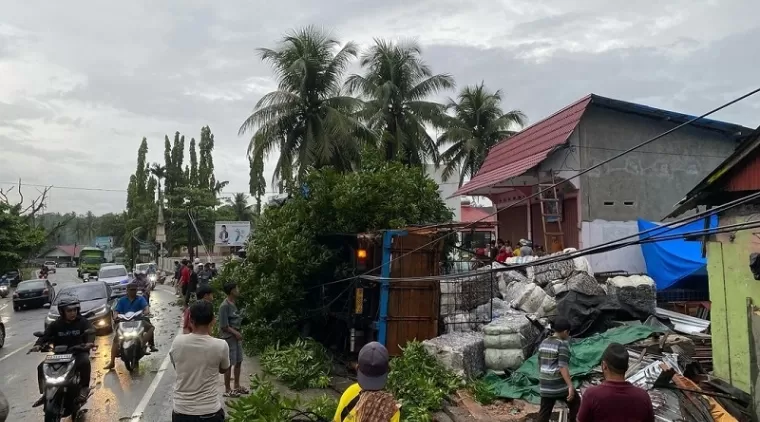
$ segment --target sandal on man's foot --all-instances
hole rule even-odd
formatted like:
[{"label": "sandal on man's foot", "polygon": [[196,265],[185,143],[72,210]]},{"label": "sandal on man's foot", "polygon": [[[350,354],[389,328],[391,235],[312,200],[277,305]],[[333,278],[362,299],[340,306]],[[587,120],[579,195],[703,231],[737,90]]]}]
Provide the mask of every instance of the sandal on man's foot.
[{"label": "sandal on man's foot", "polygon": [[240,395],[236,390],[232,390],[228,392],[223,393],[223,397],[228,398],[239,398],[240,396]]},{"label": "sandal on man's foot", "polygon": [[245,395],[250,394],[250,391],[244,387],[239,387],[234,390],[240,395]]},{"label": "sandal on man's foot", "polygon": [[112,364],[110,363],[104,367],[104,371],[105,370],[109,371],[115,369],[115,364]]}]

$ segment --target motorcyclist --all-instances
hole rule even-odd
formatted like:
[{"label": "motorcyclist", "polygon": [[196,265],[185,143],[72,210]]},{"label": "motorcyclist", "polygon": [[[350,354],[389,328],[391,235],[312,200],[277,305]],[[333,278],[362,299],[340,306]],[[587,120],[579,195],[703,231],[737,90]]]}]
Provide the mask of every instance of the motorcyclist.
[{"label": "motorcyclist", "polygon": [[[131,312],[142,312],[143,318],[142,320],[146,327],[143,339],[144,343],[150,346],[150,352],[155,352],[159,350],[155,347],[154,336],[154,327],[147,317],[150,313],[150,308],[146,299],[142,296],[137,296],[138,288],[138,283],[134,281],[128,284],[126,296],[120,298],[113,311],[113,320],[118,320],[119,314],[125,314]],[[115,368],[115,361],[118,355],[119,350],[118,333],[115,333],[112,343],[110,363],[103,369],[110,370]],[[150,354],[147,350],[145,354]]]},{"label": "motorcyclist", "polygon": [[140,273],[135,277],[134,283],[136,283],[138,291],[141,291],[149,306],[150,293],[152,289],[152,286],[148,278],[148,275],[144,273]]},{"label": "motorcyclist", "polygon": [[40,269],[40,278],[45,278],[48,276],[49,270],[47,266],[43,264]]},{"label": "motorcyclist", "polygon": [[[49,324],[44,333],[37,341],[30,351],[38,352],[45,346],[51,343],[55,346],[71,346],[83,345],[87,348],[91,348],[95,340],[94,330],[90,322],[80,314],[81,307],[78,298],[72,296],[64,298],[58,303],[59,316],[56,320]],[[83,401],[88,397],[91,371],[89,351],[76,351],[75,356],[75,366],[80,376],[81,393],[80,397]],[[44,393],[43,384],[43,363],[40,363],[37,368],[40,393]],[[44,394],[32,405],[36,407],[44,403]]]}]

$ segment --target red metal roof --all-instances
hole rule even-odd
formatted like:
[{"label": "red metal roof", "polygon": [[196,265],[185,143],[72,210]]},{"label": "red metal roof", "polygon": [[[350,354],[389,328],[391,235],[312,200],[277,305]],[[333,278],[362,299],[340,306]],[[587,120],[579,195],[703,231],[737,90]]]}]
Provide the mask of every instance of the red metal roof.
[{"label": "red metal roof", "polygon": [[483,165],[473,179],[456,191],[452,196],[486,193],[484,189],[511,178],[521,175],[542,162],[553,149],[567,142],[569,137],[577,126],[584,112],[593,98],[589,95],[546,118],[532,125],[513,136],[502,141],[491,149]]}]

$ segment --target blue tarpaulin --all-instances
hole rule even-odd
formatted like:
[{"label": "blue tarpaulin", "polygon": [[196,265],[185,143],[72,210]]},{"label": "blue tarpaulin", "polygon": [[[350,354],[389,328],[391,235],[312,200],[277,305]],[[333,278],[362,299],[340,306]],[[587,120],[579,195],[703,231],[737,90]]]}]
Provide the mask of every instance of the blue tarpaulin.
[{"label": "blue tarpaulin", "polygon": [[[687,277],[706,273],[706,259],[702,257],[702,245],[699,241],[679,239],[642,244],[641,247],[649,276],[655,281],[657,290],[663,290],[669,288],[679,281]],[[703,230],[705,230],[705,218],[700,220],[673,228],[665,227],[640,235],[641,240],[651,237],[668,236]],[[658,226],[660,224],[639,218],[638,223],[639,233]],[[714,215],[710,217],[709,228],[717,227],[717,217]]]}]

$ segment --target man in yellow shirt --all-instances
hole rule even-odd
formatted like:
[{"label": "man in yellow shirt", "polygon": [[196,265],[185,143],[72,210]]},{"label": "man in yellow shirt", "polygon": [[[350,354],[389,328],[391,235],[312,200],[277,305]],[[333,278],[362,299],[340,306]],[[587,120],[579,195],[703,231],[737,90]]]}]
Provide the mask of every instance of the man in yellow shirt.
[{"label": "man in yellow shirt", "polygon": [[377,342],[372,342],[365,345],[360,351],[358,357],[357,382],[346,389],[340,399],[333,422],[400,422],[400,405],[396,402],[391,393],[384,390],[390,369],[388,351],[383,345]]}]

